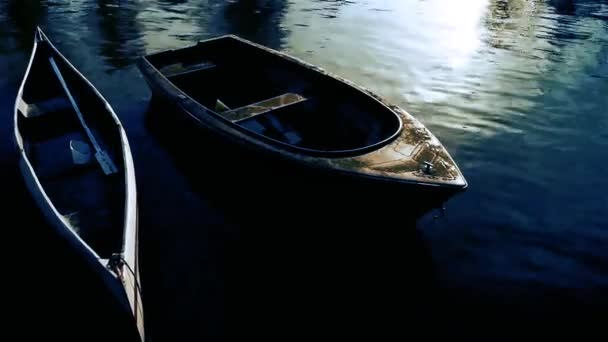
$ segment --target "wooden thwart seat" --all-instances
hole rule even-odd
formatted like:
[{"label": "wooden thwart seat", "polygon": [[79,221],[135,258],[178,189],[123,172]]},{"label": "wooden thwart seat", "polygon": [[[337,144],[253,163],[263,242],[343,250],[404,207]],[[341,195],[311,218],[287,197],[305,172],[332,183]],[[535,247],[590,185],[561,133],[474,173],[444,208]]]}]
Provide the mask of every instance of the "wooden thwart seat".
[{"label": "wooden thwart seat", "polygon": [[19,99],[18,104],[18,109],[24,117],[28,118],[40,116],[46,114],[60,111],[70,109],[71,105],[67,98],[63,97],[58,97],[35,103],[27,103],[21,98]]},{"label": "wooden thwart seat", "polygon": [[242,107],[218,113],[223,117],[233,122],[237,122],[283,107],[301,102],[307,100],[306,98],[298,94],[292,93],[287,93],[279,96]]}]

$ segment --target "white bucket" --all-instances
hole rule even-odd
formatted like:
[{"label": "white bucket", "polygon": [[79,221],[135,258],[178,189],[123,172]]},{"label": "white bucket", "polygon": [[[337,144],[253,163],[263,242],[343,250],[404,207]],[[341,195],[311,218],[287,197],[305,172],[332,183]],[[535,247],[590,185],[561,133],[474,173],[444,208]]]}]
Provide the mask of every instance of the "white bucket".
[{"label": "white bucket", "polygon": [[75,140],[70,140],[70,148],[74,164],[80,165],[89,163],[91,159],[91,153],[89,144],[84,142]]}]

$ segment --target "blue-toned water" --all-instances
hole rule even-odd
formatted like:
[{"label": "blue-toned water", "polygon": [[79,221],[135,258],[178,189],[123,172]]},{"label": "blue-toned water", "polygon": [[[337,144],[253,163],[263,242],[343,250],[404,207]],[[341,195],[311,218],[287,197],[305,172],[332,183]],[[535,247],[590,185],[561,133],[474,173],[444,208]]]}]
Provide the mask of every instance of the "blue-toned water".
[{"label": "blue-toned water", "polygon": [[[446,216],[436,220],[430,215],[419,222],[418,231],[426,254],[421,263],[432,275],[431,286],[445,289],[458,306],[472,298],[498,312],[516,302],[523,312],[556,311],[563,302],[584,313],[589,304],[595,309],[608,299],[608,157],[608,0],[393,0],[339,1],[305,0],[157,1],[79,0],[66,1],[2,0],[0,4],[0,101],[2,105],[0,159],[10,168],[11,105],[27,63],[35,25],[41,25],[58,48],[98,87],[124,121],[131,141],[141,186],[143,222],[154,222],[159,227],[148,232],[149,270],[156,270],[152,263],[165,267],[143,276],[151,284],[150,317],[200,337],[218,337],[231,327],[223,318],[226,302],[224,265],[231,252],[224,229],[215,228],[195,233],[180,226],[220,227],[228,220],[182,179],[171,177],[179,171],[157,171],[156,163],[170,164],[170,153],[162,149],[162,143],[150,138],[143,120],[150,94],[134,63],[139,55],[178,47],[221,34],[232,33],[291,54],[365,86],[408,110],[430,129],[448,149],[469,182],[469,190],[448,202]],[[167,202],[186,213],[178,218],[161,215]],[[196,237],[205,242],[195,251],[183,251]],[[171,335],[168,328],[156,327],[161,340]],[[172,260],[173,250],[182,250],[186,257]],[[162,275],[178,269],[169,281]]]}]

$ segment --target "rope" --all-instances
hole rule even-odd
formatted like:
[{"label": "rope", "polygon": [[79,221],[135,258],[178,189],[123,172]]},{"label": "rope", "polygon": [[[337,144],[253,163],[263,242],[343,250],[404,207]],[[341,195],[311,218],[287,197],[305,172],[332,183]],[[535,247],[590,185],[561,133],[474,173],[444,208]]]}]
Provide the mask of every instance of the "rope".
[{"label": "rope", "polygon": [[122,255],[117,253],[112,255],[108,261],[107,267],[114,271],[122,278],[122,273],[119,266],[124,265],[128,270],[134,278],[135,286],[139,294],[143,293],[142,292],[139,283],[137,275],[135,272],[126,261]]},{"label": "rope", "polygon": [[134,294],[133,309],[133,314],[137,325],[139,330],[139,312],[140,298],[142,291],[139,283],[137,274],[136,273],[125,260],[122,254],[116,253],[109,258],[108,262],[107,267],[117,273],[117,274],[122,281],[123,277],[120,265],[121,266],[126,266],[127,270],[132,274],[134,281],[136,293]]}]

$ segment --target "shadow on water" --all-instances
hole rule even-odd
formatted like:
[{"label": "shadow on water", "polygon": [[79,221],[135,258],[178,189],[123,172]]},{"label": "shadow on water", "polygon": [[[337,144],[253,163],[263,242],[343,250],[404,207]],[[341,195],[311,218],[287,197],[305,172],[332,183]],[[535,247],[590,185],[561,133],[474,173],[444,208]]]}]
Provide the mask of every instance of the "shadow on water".
[{"label": "shadow on water", "polygon": [[246,0],[224,1],[213,0],[196,2],[192,1],[182,1],[164,0],[159,5],[166,13],[176,13],[174,19],[187,27],[191,25],[190,21],[194,21],[194,26],[190,31],[177,34],[178,39],[191,41],[209,38],[226,34],[234,34],[274,48],[280,48],[288,33],[287,29],[281,26],[288,4],[288,0]]},{"label": "shadow on water", "polygon": [[578,1],[572,0],[548,0],[548,4],[554,8],[556,13],[564,15],[571,15],[575,13],[576,11],[576,2]]},{"label": "shadow on water", "polygon": [[[212,234],[225,239],[215,239],[215,245],[225,245],[224,270],[225,330],[219,332],[223,339],[232,339],[235,334],[276,338],[291,336],[314,336],[322,333],[333,336],[353,336],[360,333],[375,334],[380,330],[386,335],[402,334],[399,322],[413,312],[422,318],[432,304],[433,277],[430,255],[414,226],[390,214],[390,219],[356,210],[350,211],[328,210],[322,206],[339,207],[323,200],[323,195],[306,193],[307,184],[298,184],[298,180],[263,167],[241,155],[234,155],[204,135],[190,124],[170,114],[170,110],[154,103],[146,115],[148,129],[167,151],[173,163],[199,197],[225,219],[223,234]],[[198,337],[201,333],[197,326],[186,327]],[[200,229],[207,231],[219,228],[204,224]],[[199,306],[194,302],[180,309],[188,312],[190,305]],[[158,336],[165,336],[167,326]]]},{"label": "shadow on water", "polygon": [[141,30],[142,26],[137,17],[142,4],[138,2],[128,3],[117,0],[97,0],[97,13],[101,34],[100,53],[107,58],[108,62],[111,66],[110,70],[114,70],[124,68],[132,64],[135,59],[144,54],[144,49]]},{"label": "shadow on water", "polygon": [[[155,5],[159,8],[152,10],[146,8],[138,19],[145,23],[148,35],[159,37],[146,41],[152,45],[152,50],[157,48],[156,43],[161,40],[169,42],[170,46],[160,45],[158,49],[174,48],[178,45],[189,44],[200,40],[227,34],[235,34],[274,48],[280,48],[289,31],[282,24],[289,4],[288,0],[236,0],[232,1],[214,0],[203,1],[185,0],[161,0]],[[167,25],[168,21],[172,25]]]},{"label": "shadow on water", "polygon": [[[6,8],[6,15],[8,18],[9,24],[8,31],[13,34],[17,44],[17,48],[22,51],[29,51],[31,48],[33,33],[35,28],[44,18],[47,14],[47,6],[45,2],[40,0],[8,0],[8,2],[2,6]],[[0,34],[4,34],[7,32],[1,32]],[[5,49],[3,45],[0,49]]]},{"label": "shadow on water", "polygon": [[223,18],[220,19],[227,25],[228,32],[267,46],[277,49],[281,47],[284,39],[287,34],[286,29],[281,27],[281,23],[285,14],[287,5],[287,0],[239,0],[228,3],[223,11]]}]

